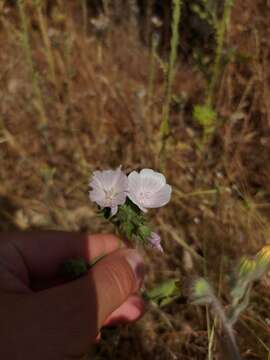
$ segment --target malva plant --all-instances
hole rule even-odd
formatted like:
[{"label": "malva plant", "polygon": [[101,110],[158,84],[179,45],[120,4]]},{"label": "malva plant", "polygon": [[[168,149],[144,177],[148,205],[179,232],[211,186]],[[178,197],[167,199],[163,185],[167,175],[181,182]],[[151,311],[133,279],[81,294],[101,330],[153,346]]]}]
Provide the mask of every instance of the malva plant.
[{"label": "malva plant", "polygon": [[[139,172],[133,170],[128,176],[122,171],[121,166],[115,170],[95,171],[91,177],[90,184],[91,190],[89,194],[90,200],[96,203],[104,217],[114,224],[119,234],[131,242],[134,246],[144,246],[153,248],[162,253],[164,252],[161,243],[161,238],[157,233],[153,231],[145,215],[149,209],[159,208],[166,205],[170,200],[172,191],[172,187],[166,183],[166,179],[164,175],[151,169],[143,169]],[[168,279],[150,290],[145,290],[142,294],[145,300],[156,306],[164,306],[169,304],[180,296],[180,292],[179,279]],[[81,263],[78,264],[81,269]]]},{"label": "malva plant", "polygon": [[[89,182],[90,189],[89,196],[90,200],[97,204],[99,213],[106,219],[115,225],[117,232],[134,246],[143,246],[152,248],[162,253],[164,252],[161,243],[161,238],[152,228],[146,216],[149,209],[159,208],[166,205],[170,200],[172,191],[172,187],[166,183],[166,179],[164,175],[151,169],[143,169],[139,172],[133,171],[127,176],[122,169],[120,165],[116,170],[112,170],[94,171]],[[142,294],[145,300],[158,306],[165,306],[180,296],[179,279],[169,279],[158,285],[149,291],[144,291]],[[61,271],[62,276],[69,280],[75,279],[83,275],[98,261],[103,257],[101,256],[89,264],[82,259],[72,259],[64,264]]]}]

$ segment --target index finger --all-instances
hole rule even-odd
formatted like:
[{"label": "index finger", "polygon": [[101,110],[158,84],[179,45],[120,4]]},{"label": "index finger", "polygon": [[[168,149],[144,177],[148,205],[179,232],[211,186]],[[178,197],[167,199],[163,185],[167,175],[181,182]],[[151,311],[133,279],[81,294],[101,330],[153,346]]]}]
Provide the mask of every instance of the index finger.
[{"label": "index finger", "polygon": [[91,235],[65,232],[51,231],[45,232],[29,232],[5,234],[1,234],[1,238],[5,237],[14,247],[17,252],[21,255],[30,275],[39,278],[50,278],[56,276],[59,270],[59,266],[69,259],[76,258],[83,258],[88,262],[100,256],[104,256],[113,252],[123,246],[120,240],[116,236],[109,234],[95,234]]}]

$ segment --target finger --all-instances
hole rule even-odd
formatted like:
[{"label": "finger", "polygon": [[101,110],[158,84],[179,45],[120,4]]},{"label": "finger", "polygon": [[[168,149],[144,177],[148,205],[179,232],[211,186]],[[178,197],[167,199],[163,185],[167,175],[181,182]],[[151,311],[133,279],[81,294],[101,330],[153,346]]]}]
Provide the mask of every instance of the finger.
[{"label": "finger", "polygon": [[141,318],[143,315],[145,311],[145,303],[143,299],[139,296],[137,295],[131,295],[125,302],[108,317],[103,325],[104,326],[115,326],[121,324],[129,323],[134,322]]},{"label": "finger", "polygon": [[99,332],[94,342],[96,344],[98,344],[100,342],[101,338],[101,333]]},{"label": "finger", "polygon": [[72,354],[79,353],[84,350],[93,342],[106,319],[128,299],[130,295],[134,294],[139,288],[142,282],[143,274],[143,262],[141,257],[135,250],[125,249],[121,249],[102,259],[91,269],[87,275],[79,279],[61,286],[36,293],[35,295],[35,307],[38,307],[39,319],[38,323],[43,323],[43,332],[46,332],[46,327],[53,331],[58,337],[60,332],[62,341],[66,344],[69,338],[68,347]]},{"label": "finger", "polygon": [[144,274],[144,267],[142,258],[136,250],[124,249],[126,250],[120,250],[109,256],[101,260],[89,273],[89,275],[96,285],[96,297],[99,305],[98,312],[98,326],[101,327],[106,319],[127,300],[128,297],[140,288]]},{"label": "finger", "polygon": [[[113,235],[99,234],[90,235],[64,232],[49,231],[49,232],[14,233],[6,235],[15,248],[22,256],[31,276],[38,278],[48,278],[56,276],[60,265],[67,260],[74,258],[83,258],[88,262],[100,256],[109,254],[123,246],[123,245],[119,239]],[[1,237],[6,236],[2,234]]]}]

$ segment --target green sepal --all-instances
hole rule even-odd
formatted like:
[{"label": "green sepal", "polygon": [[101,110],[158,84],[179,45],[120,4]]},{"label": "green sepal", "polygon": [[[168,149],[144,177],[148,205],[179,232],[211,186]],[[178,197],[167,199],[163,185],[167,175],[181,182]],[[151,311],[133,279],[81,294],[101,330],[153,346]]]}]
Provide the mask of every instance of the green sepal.
[{"label": "green sepal", "polygon": [[152,231],[147,225],[140,225],[138,229],[138,235],[141,240],[145,242],[151,235]]},{"label": "green sepal", "polygon": [[137,206],[128,200],[124,205],[119,206],[118,212],[111,220],[112,223],[118,227],[120,234],[126,238],[131,241],[138,240],[144,244],[148,241],[147,240],[151,235],[152,231],[148,224],[145,216]]}]

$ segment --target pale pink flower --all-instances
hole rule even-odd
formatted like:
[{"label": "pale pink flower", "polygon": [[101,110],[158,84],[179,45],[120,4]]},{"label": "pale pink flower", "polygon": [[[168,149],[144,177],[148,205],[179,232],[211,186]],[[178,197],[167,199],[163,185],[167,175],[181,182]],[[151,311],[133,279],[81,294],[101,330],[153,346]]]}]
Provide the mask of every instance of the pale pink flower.
[{"label": "pale pink flower", "polygon": [[161,243],[161,239],[159,235],[156,233],[152,232],[150,237],[148,239],[149,242],[152,247],[159,251],[163,253],[164,252],[163,248],[160,243]]},{"label": "pale pink flower", "polygon": [[128,180],[126,174],[122,171],[120,166],[115,170],[95,171],[92,176],[89,185],[92,189],[89,193],[90,199],[98,204],[102,209],[107,207],[111,209],[111,214],[112,216],[116,214],[119,206],[125,203],[128,189]]},{"label": "pale pink flower", "polygon": [[134,204],[135,203],[142,211],[147,212],[147,208],[157,208],[161,207],[165,205],[170,201],[172,189],[170,185],[166,184],[166,179],[161,173],[153,171],[152,169],[143,169],[139,173],[135,171],[131,172],[128,177],[128,196]]}]

